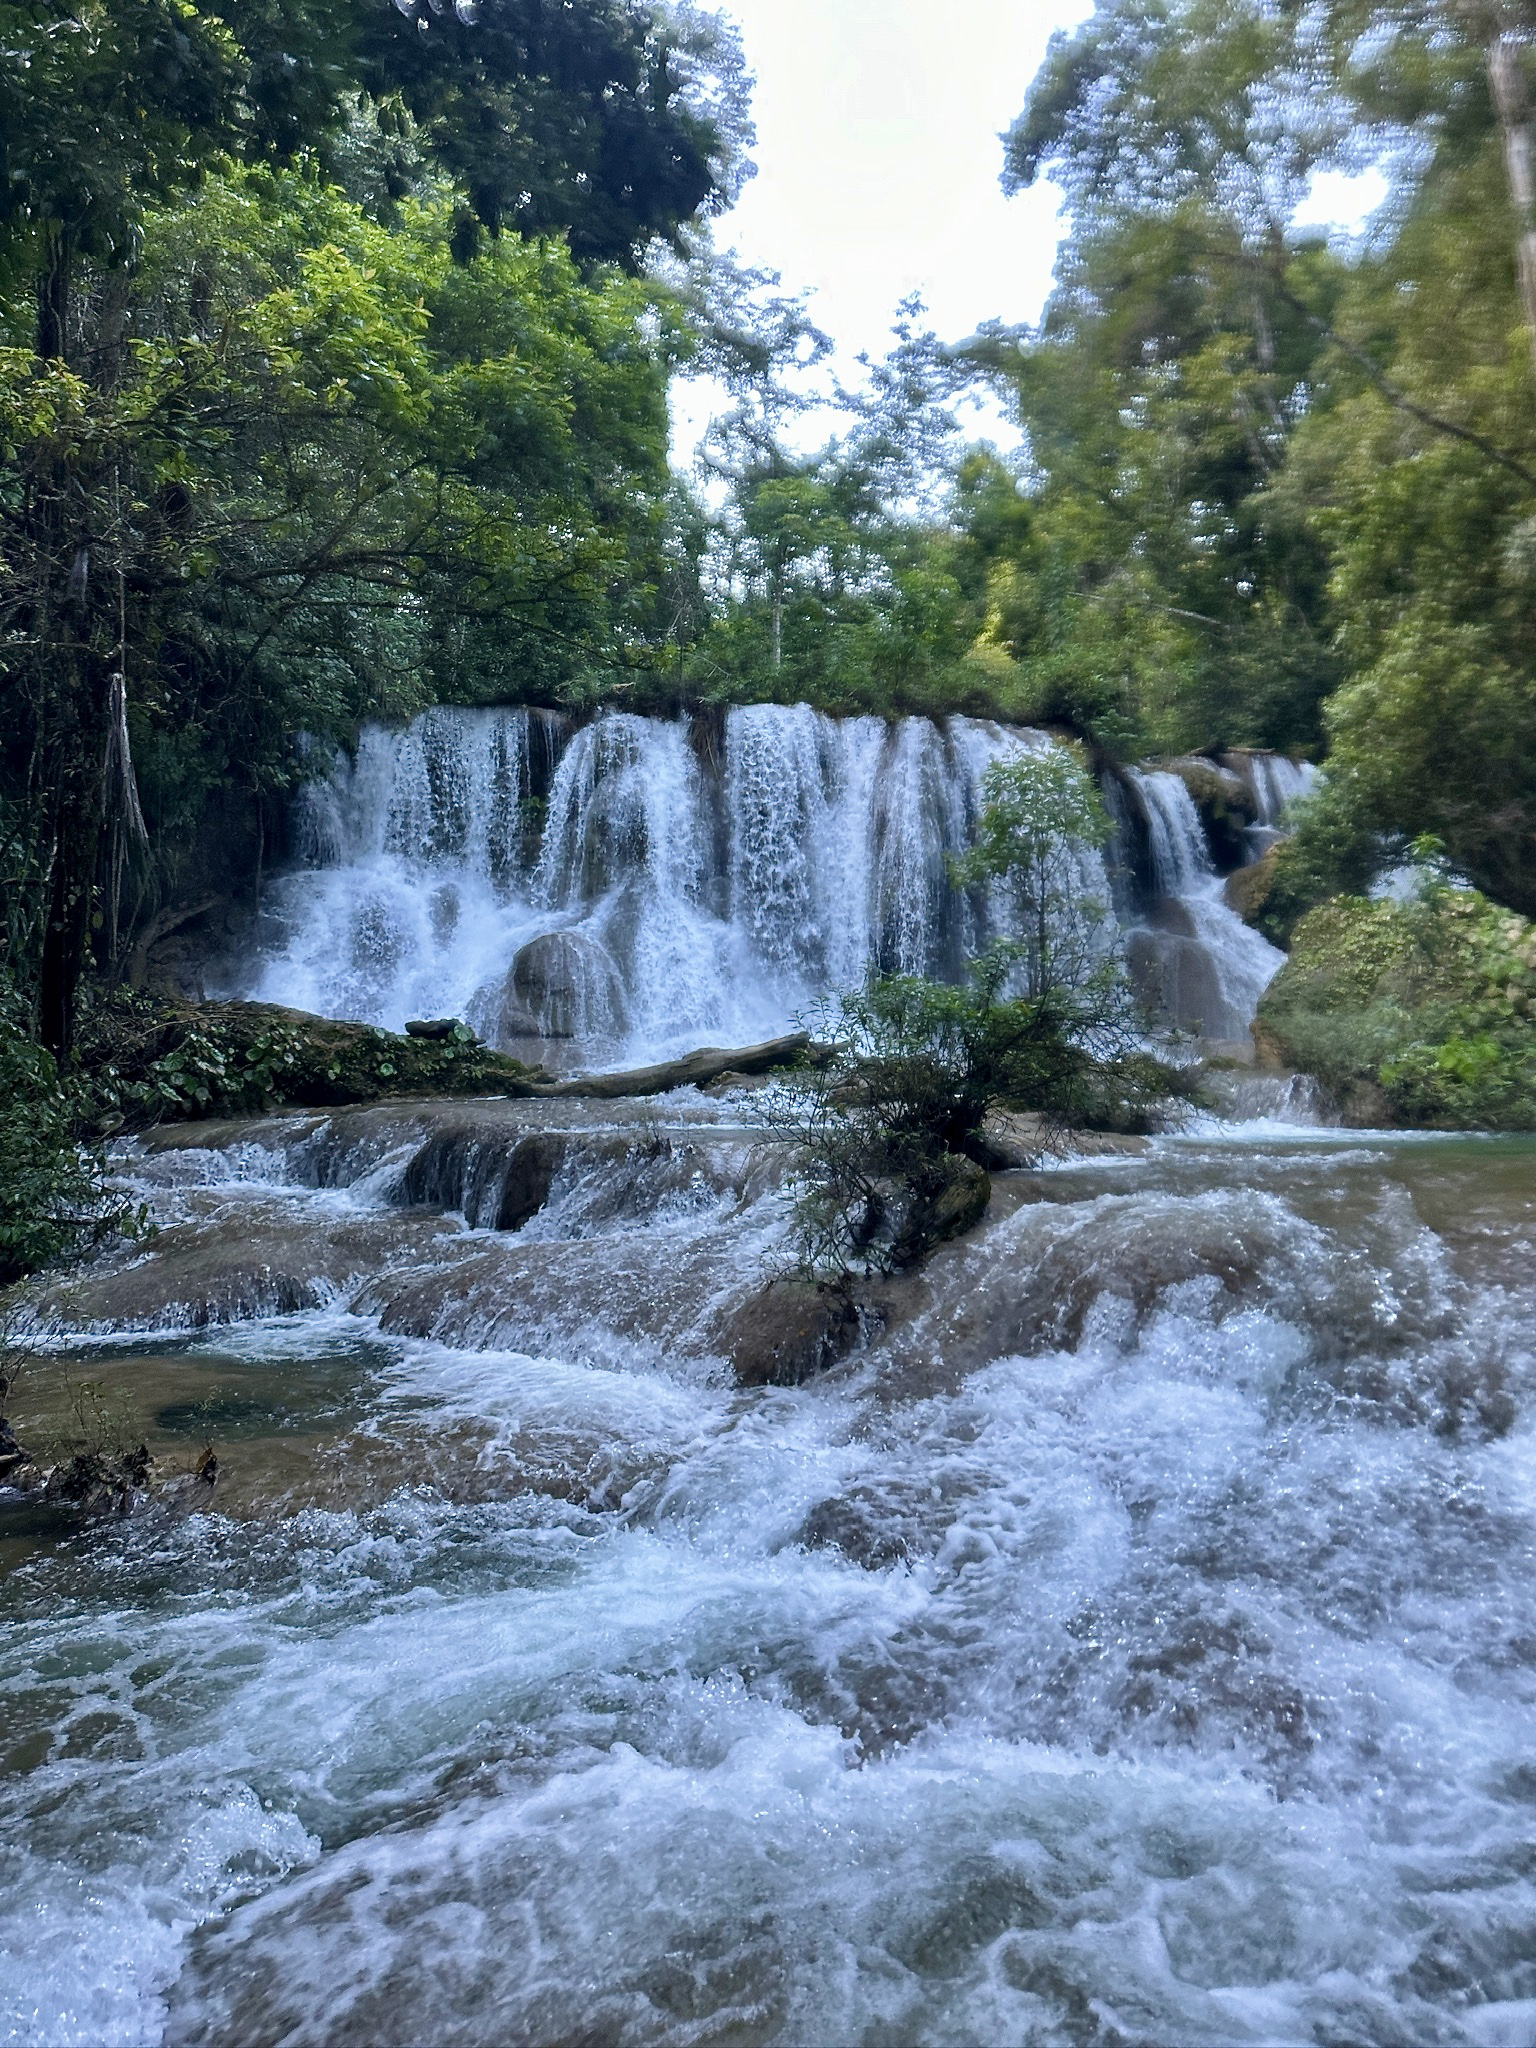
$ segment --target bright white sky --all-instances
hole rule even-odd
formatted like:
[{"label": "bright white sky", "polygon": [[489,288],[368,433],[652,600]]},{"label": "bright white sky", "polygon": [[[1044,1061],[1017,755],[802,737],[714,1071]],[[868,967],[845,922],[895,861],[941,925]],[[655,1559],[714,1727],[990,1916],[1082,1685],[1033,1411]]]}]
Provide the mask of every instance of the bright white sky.
[{"label": "bright white sky", "polygon": [[1037,189],[1007,201],[1000,190],[1001,134],[1017,116],[1053,29],[1075,25],[1091,8],[1080,0],[731,0],[721,10],[741,25],[749,70],[756,75],[757,175],[718,231],[747,257],[781,271],[787,285],[814,287],[816,315],[846,351],[883,353],[893,308],[909,291],[922,291],[939,333],[957,340],[989,316],[1014,321],[1036,317],[1048,289],[1058,236],[1057,193]]},{"label": "bright white sky", "polygon": [[[1091,12],[1091,0],[717,0],[720,10],[740,24],[753,90],[758,174],[716,229],[718,243],[736,248],[745,262],[779,271],[788,290],[812,290],[811,316],[837,340],[839,365],[851,381],[858,353],[884,354],[896,305],[913,290],[923,293],[933,327],[947,340],[961,339],[989,317],[1014,322],[1037,319],[1049,287],[1059,233],[1057,192],[1039,187],[1008,201],[1000,189],[1003,132],[1017,116],[1053,29],[1072,26]],[[690,449],[710,413],[712,393],[684,389],[676,395],[679,455]]]},{"label": "bright white sky", "polygon": [[[714,0],[741,27],[753,91],[757,173],[734,210],[715,225],[718,244],[735,247],[746,263],[779,271],[786,289],[812,291],[811,316],[835,339],[844,380],[856,381],[856,356],[884,354],[896,306],[908,293],[922,292],[933,328],[946,340],[961,340],[986,319],[1035,322],[1048,293],[1060,233],[1058,190],[1040,185],[1007,200],[1001,191],[1002,134],[1017,117],[1053,30],[1073,27],[1091,12],[1091,0]],[[1381,195],[1369,173],[1365,181],[1323,177],[1301,219],[1355,222]],[[722,394],[701,381],[674,392],[675,452],[686,463]],[[990,406],[970,427],[1012,447],[1019,437]],[[809,442],[820,441],[830,424],[812,415],[805,424]]]}]

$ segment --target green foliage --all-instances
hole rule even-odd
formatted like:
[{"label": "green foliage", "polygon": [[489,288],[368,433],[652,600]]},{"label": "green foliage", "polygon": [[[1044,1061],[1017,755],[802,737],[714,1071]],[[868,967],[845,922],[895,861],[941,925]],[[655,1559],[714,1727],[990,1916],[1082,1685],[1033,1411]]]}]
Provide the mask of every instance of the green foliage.
[{"label": "green foliage", "polygon": [[1032,1111],[1063,1123],[1135,1124],[1168,1085],[1166,1071],[1136,1054],[1123,971],[1097,938],[1105,907],[1083,896],[1076,880],[1072,844],[1107,839],[1108,823],[1090,778],[1068,749],[1055,747],[998,764],[990,771],[975,845],[954,867],[962,886],[991,885],[1012,932],[971,962],[965,983],[954,987],[909,976],[879,978],[840,999],[817,1028],[830,1053],[798,1076],[768,1113],[799,1149],[802,1190],[796,1213],[803,1267],[813,1274],[899,1269],[917,1261],[936,1243],[975,1222],[986,1207],[984,1120],[995,1105]]},{"label": "green foliage", "polygon": [[564,232],[581,262],[636,261],[654,236],[669,236],[734,192],[748,135],[739,45],[714,19],[598,0],[547,7],[534,0],[486,0],[460,10],[407,6],[317,5],[311,0],[228,0],[217,13],[190,0],[81,0],[67,11],[32,0],[8,0],[0,9],[0,119],[5,175],[0,181],[0,235],[66,237],[76,253],[123,258],[143,208],[194,187],[217,160],[291,160],[306,149],[344,157],[360,94],[386,115],[394,147],[379,152],[390,198],[425,167],[455,183],[471,220],[533,236]]},{"label": "green foliage", "polygon": [[1449,1127],[1536,1128],[1536,927],[1470,891],[1434,885],[1408,904],[1343,896],[1311,912],[1295,929],[1291,958],[1260,1004],[1259,1027],[1287,1062],[1319,1076],[1355,1120]]},{"label": "green foliage", "polygon": [[802,1266],[812,1274],[898,1270],[918,1261],[935,1243],[978,1220],[990,1191],[975,1155],[986,1111],[1001,1097],[1058,1098],[1070,1094],[1086,1058],[1064,1038],[1054,1017],[1037,1006],[999,998],[1004,965],[987,961],[967,986],[955,988],[909,976],[879,980],[840,1001],[818,1026],[833,1048],[825,1064],[806,1070],[764,1114],[797,1146],[801,1179],[796,1219]]},{"label": "green foliage", "polygon": [[105,1119],[113,1128],[269,1111],[288,1105],[332,1105],[391,1096],[522,1092],[537,1071],[484,1047],[463,1024],[443,1038],[421,1038],[258,1004],[190,1004],[119,989],[99,1000],[83,1019],[78,1051]]},{"label": "green foliage", "polygon": [[298,734],[341,735],[366,712],[518,688],[549,697],[630,662],[666,567],[666,377],[683,344],[668,294],[627,277],[656,237],[673,239],[735,189],[746,134],[738,47],[715,19],[614,0],[492,0],[458,9],[236,0],[216,15],[188,0],[85,0],[75,9],[0,3],[0,664],[13,713],[0,746],[0,804],[14,848],[8,966],[35,987],[44,1039],[67,1048],[86,956],[115,967],[132,920],[157,897],[258,865],[270,798],[293,781]]},{"label": "green foliage", "polygon": [[30,1037],[25,1009],[10,990],[0,990],[0,1289],[6,1288],[36,1269],[83,1252],[116,1233],[144,1229],[144,1216],[112,1189],[100,1151],[79,1142],[93,1104],[79,1087],[62,1081],[53,1058]]},{"label": "green foliage", "polygon": [[[1281,931],[1324,893],[1361,884],[1405,840],[1433,831],[1465,872],[1497,898],[1529,911],[1536,868],[1535,583],[1536,447],[1530,325],[1515,262],[1518,226],[1505,166],[1532,145],[1529,114],[1489,93],[1496,43],[1530,80],[1533,30],[1519,11],[1331,1],[1311,11],[1260,6],[1249,0],[1103,0],[1079,30],[1056,37],[1007,145],[1006,183],[1061,180],[1073,215],[1058,288],[1035,335],[985,334],[972,353],[1014,396],[1030,439],[1032,523],[994,554],[985,640],[1032,690],[1032,715],[1055,715],[1118,752],[1249,742],[1331,754],[1331,792],[1280,862],[1270,927]],[[1295,218],[1314,169],[1358,169],[1374,160],[1393,184],[1368,242],[1330,249]]]},{"label": "green foliage", "polygon": [[1336,896],[1364,894],[1383,862],[1383,842],[1345,767],[1334,763],[1316,793],[1295,805],[1290,816],[1295,830],[1272,851],[1272,874],[1255,922],[1273,944],[1288,946],[1295,925],[1310,909]]},{"label": "green foliage", "polygon": [[1109,842],[1111,825],[1092,779],[1068,747],[1054,745],[993,763],[986,773],[975,844],[953,864],[954,879],[963,886],[997,884],[1006,926],[1013,936],[997,957],[1008,962],[1011,980],[1021,979],[1031,1001],[1056,1005],[1064,1022],[1090,1029],[1106,1020],[1122,988],[1116,960],[1101,941],[1110,906],[1082,891],[1080,851]]},{"label": "green foliage", "polygon": [[[13,715],[0,742],[0,797],[13,792],[13,968],[35,973],[37,933],[60,915],[46,893],[68,872],[72,923],[81,946],[98,910],[97,957],[113,966],[137,903],[217,888],[257,864],[269,809],[305,770],[297,735],[341,741],[366,713],[401,713],[435,699],[578,696],[592,664],[622,665],[644,630],[649,588],[665,574],[667,373],[686,343],[668,304],[641,282],[611,274],[584,281],[564,248],[502,239],[466,266],[452,259],[453,200],[441,192],[401,204],[387,230],[336,188],[298,172],[210,175],[194,198],[145,220],[142,259],[117,311],[132,324],[109,389],[56,360],[40,367],[29,349],[0,350],[0,631]],[[126,738],[104,806],[99,763],[114,687],[126,697]]]}]

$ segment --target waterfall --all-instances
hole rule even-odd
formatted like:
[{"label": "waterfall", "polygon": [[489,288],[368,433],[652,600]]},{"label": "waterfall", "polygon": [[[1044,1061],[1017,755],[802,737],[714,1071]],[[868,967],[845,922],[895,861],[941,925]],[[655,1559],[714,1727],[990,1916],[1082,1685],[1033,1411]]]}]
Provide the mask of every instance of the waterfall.
[{"label": "waterfall", "polygon": [[1284,825],[1290,806],[1313,790],[1318,778],[1318,771],[1311,763],[1294,761],[1284,755],[1254,752],[1245,757],[1246,779],[1254,796],[1258,825],[1277,829]]},{"label": "waterfall", "polygon": [[[462,1015],[492,1044],[561,1065],[602,1065],[664,1057],[704,1042],[745,1043],[783,1030],[827,993],[856,986],[870,969],[957,979],[966,959],[1014,920],[1005,891],[955,888],[950,862],[972,842],[989,766],[1013,753],[1055,744],[1043,735],[977,719],[836,719],[802,704],[732,708],[719,725],[612,712],[574,730],[548,712],[434,708],[400,731],[374,726],[296,801],[293,865],[268,888],[254,950],[221,992],[400,1028],[413,1016]],[[1222,1039],[1241,1039],[1280,956],[1226,908],[1193,803],[1176,774],[1134,773],[1157,901],[1143,917],[1122,886],[1116,904],[1132,969],[1153,1002],[1182,1025]],[[1265,816],[1278,818],[1311,773],[1275,756],[1242,757]],[[1096,848],[1062,846],[1062,900],[1109,902],[1111,883]]]},{"label": "waterfall", "polygon": [[1312,763],[1294,760],[1282,754],[1252,749],[1226,754],[1218,765],[1245,787],[1254,807],[1254,822],[1245,829],[1246,860],[1255,862],[1289,830],[1291,807],[1315,789],[1320,773]]},{"label": "waterfall", "polygon": [[524,866],[529,807],[538,760],[556,740],[546,716],[530,711],[435,708],[401,731],[368,727],[353,759],[338,755],[328,775],[303,789],[294,809],[296,865],[267,889],[255,955],[235,977],[229,993],[398,1028],[411,1016],[465,1011],[476,992],[542,926],[539,914],[515,886]]},{"label": "waterfall", "polygon": [[399,1027],[415,1015],[464,1015],[488,1041],[531,1056],[584,1065],[664,1056],[707,1040],[738,1044],[784,1030],[823,994],[857,984],[871,968],[953,978],[991,932],[998,910],[985,892],[956,890],[948,864],[970,844],[990,763],[1047,739],[980,720],[834,719],[806,705],[735,707],[715,748],[702,724],[612,712],[568,735],[536,711],[434,708],[402,731],[367,728],[354,758],[339,757],[295,806],[295,865],[269,889],[256,950],[226,992]]},{"label": "waterfall", "polygon": [[1285,957],[1227,907],[1196,808],[1182,777],[1168,771],[1129,771],[1144,816],[1157,899],[1147,918],[1127,935],[1127,959],[1144,996],[1181,1027],[1218,1040],[1245,1040],[1260,997]]}]

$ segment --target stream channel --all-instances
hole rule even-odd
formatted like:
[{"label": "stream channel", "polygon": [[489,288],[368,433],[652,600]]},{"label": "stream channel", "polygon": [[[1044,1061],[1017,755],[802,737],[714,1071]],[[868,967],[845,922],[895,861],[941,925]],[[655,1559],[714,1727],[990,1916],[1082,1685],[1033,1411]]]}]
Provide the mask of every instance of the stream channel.
[{"label": "stream channel", "polygon": [[833,1370],[798,1388],[736,1386],[725,1359],[732,1314],[785,1256],[779,1173],[746,1098],[683,1092],[650,1104],[384,1105],[161,1133],[123,1153],[163,1229],[34,1297],[44,1344],[16,1391],[17,1433],[44,1441],[70,1399],[122,1404],[166,1470],[216,1443],[222,1476],[89,1525],[38,1507],[0,1518],[0,2038],[79,2044],[550,2044],[1445,2044],[1524,2048],[1536,2028],[1536,1144],[1207,1121],[1129,1153],[998,1175],[985,1225],[942,1251]]}]

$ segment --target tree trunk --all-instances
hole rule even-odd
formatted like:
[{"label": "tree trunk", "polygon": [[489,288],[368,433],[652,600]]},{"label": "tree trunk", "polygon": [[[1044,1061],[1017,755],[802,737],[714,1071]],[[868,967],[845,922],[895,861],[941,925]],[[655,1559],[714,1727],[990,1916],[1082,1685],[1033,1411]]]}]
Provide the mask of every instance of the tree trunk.
[{"label": "tree trunk", "polygon": [[705,1047],[678,1059],[643,1068],[613,1073],[599,1073],[562,1082],[528,1085],[527,1094],[540,1097],[609,1099],[660,1094],[688,1085],[702,1087],[728,1073],[756,1076],[795,1065],[813,1053],[808,1032],[798,1032],[745,1048],[725,1049]]},{"label": "tree trunk", "polygon": [[[106,594],[96,558],[92,480],[57,463],[38,482],[35,540],[40,582],[35,632],[39,638],[36,742],[48,822],[46,898],[38,981],[39,1027],[43,1042],[57,1055],[67,1055],[72,1044],[80,983],[90,950],[96,909],[108,761],[105,746],[109,683],[99,614]],[[45,229],[44,258],[37,286],[36,353],[41,363],[67,363],[72,338],[74,242],[67,224],[53,221]]]},{"label": "tree trunk", "polygon": [[68,228],[62,223],[52,222],[45,229],[44,258],[37,285],[36,353],[42,361],[66,361],[68,353],[73,248]]},{"label": "tree trunk", "polygon": [[102,739],[107,717],[108,682],[102,657],[82,642],[72,650],[59,649],[52,707],[55,803],[48,911],[43,937],[39,984],[39,1027],[43,1043],[57,1055],[66,1055],[72,1046],[79,988],[91,944],[101,852],[105,763]]},{"label": "tree trunk", "polygon": [[1506,16],[1499,15],[1487,47],[1487,68],[1491,96],[1502,139],[1509,193],[1516,226],[1518,274],[1524,314],[1533,361],[1536,368],[1536,181],[1533,177],[1532,107],[1526,69],[1526,41],[1512,30]]}]

